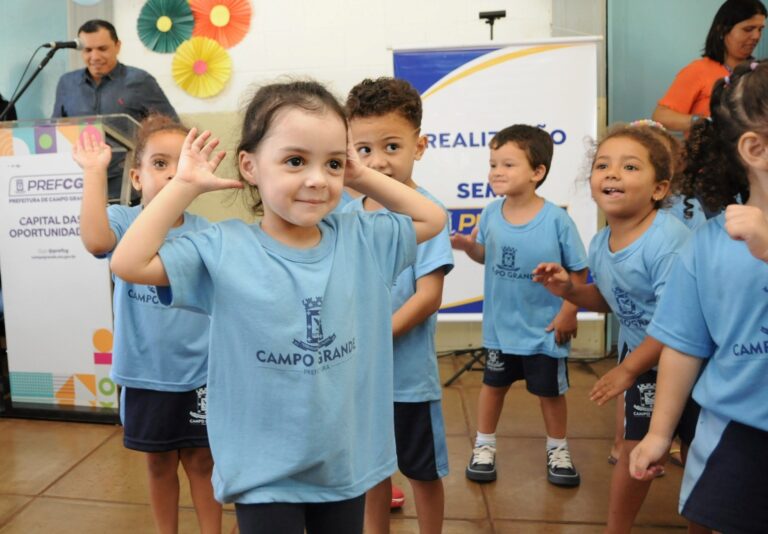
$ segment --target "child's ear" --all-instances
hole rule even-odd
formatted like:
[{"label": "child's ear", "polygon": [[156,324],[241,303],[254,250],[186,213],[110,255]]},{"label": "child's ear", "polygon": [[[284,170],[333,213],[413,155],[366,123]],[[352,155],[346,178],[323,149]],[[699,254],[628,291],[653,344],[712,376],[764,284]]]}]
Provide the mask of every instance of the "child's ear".
[{"label": "child's ear", "polygon": [[131,168],[129,172],[131,183],[133,187],[136,191],[141,191],[141,183],[139,174],[137,169]]},{"label": "child's ear", "polygon": [[251,185],[257,186],[258,177],[253,155],[250,153],[245,151],[241,151],[238,155],[238,164],[240,172],[244,179]]},{"label": "child's ear", "polygon": [[541,164],[534,170],[534,174],[532,180],[533,181],[538,183],[539,182],[545,178],[547,172],[547,168],[545,165]]},{"label": "child's ear", "polygon": [[739,139],[737,144],[737,148],[740,156],[749,169],[754,169],[764,171],[768,171],[768,140],[755,132],[750,131],[743,134]]},{"label": "child's ear", "polygon": [[654,203],[661,201],[666,198],[669,192],[671,184],[671,180],[663,180],[656,183],[652,195],[652,199]]},{"label": "child's ear", "polygon": [[428,141],[426,135],[420,135],[417,140],[416,149],[414,157],[416,161],[420,160],[426,150],[428,145]]}]

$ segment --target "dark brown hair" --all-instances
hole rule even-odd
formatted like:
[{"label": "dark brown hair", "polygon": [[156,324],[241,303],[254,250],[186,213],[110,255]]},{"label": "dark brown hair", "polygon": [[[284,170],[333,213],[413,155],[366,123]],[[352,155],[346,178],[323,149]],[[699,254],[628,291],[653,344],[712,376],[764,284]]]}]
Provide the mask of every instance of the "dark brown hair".
[{"label": "dark brown hair", "polygon": [[99,19],[92,19],[82,24],[78,30],[77,35],[81,33],[96,33],[102,28],[108,31],[112,40],[116,43],[119,41],[114,25],[107,21]]},{"label": "dark brown hair", "polygon": [[[238,160],[241,152],[253,153],[268,133],[277,113],[284,108],[294,107],[312,113],[320,114],[326,112],[334,113],[346,126],[346,114],[338,100],[320,83],[311,80],[307,80],[265,85],[258,89],[245,110],[241,132],[241,139],[236,152]],[[245,190],[251,197],[249,208],[254,213],[260,213],[262,204],[257,188],[248,182],[240,174],[240,180],[245,184]]]},{"label": "dark brown hair", "polygon": [[135,145],[133,151],[132,168],[139,168],[144,151],[149,140],[154,134],[161,132],[177,132],[186,136],[190,130],[187,127],[168,116],[160,114],[150,114],[142,120],[136,134]]},{"label": "dark brown hair", "polygon": [[354,86],[349,93],[346,103],[346,107],[349,118],[379,116],[394,112],[398,114],[412,124],[415,129],[420,129],[422,117],[422,105],[421,98],[417,90],[408,81],[387,77],[381,77],[374,80],[366,79]]},{"label": "dark brown hair", "polygon": [[759,0],[726,0],[718,10],[714,18],[706,38],[703,56],[723,64],[726,58],[725,36],[730,32],[735,25],[751,18],[756,15],[768,15],[764,4]]},{"label": "dark brown hair", "polygon": [[549,172],[553,154],[554,145],[550,134],[540,128],[523,124],[517,124],[505,128],[495,134],[489,143],[491,149],[496,150],[508,143],[513,143],[526,154],[527,159],[532,169],[536,169],[542,165],[546,168],[544,176],[536,185],[536,189],[543,184]]}]

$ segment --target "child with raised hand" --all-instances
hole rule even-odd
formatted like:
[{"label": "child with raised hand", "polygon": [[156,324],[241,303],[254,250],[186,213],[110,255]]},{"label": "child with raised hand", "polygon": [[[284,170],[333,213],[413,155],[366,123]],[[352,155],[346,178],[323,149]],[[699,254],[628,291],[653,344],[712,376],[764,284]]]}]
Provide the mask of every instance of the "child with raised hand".
[{"label": "child with raised hand", "polygon": [[[447,449],[441,403],[441,392],[434,340],[438,310],[441,303],[444,277],[454,267],[447,223],[438,235],[417,245],[416,262],[399,275],[392,288],[392,322],[394,342],[394,428],[399,470],[407,477],[413,491],[420,533],[442,533],[444,509],[444,493],[442,479],[448,472]],[[426,138],[420,135],[422,110],[420,94],[406,81],[389,78],[381,78],[374,80],[366,79],[351,89],[346,104],[355,149],[362,163],[417,191],[431,200],[437,202],[426,190],[416,184],[413,178],[414,163],[421,158],[426,148]],[[370,534],[389,533],[389,513],[391,498],[391,480],[387,478],[366,494],[366,532]],[[374,199],[365,195],[344,206],[345,211],[376,212],[384,207]]]},{"label": "child with raised hand", "polygon": [[[121,417],[124,428],[124,446],[146,453],[149,481],[150,501],[158,533],[174,533],[178,531],[179,461],[188,476],[193,501],[202,533],[219,533],[221,529],[221,505],[214,499],[211,478],[213,463],[208,441],[206,415],[209,317],[194,312],[166,308],[159,301],[154,287],[129,282],[114,275],[114,358],[111,376],[114,382],[121,385]],[[134,221],[176,174],[180,153],[188,129],[167,116],[151,115],[143,120],[138,131],[130,175],[133,187],[141,193],[141,205],[133,207],[114,205],[107,207],[107,171],[111,156],[110,146],[86,133],[78,139],[73,152],[74,159],[84,170],[84,184],[80,221],[81,238],[87,250],[98,257],[109,257]],[[205,219],[186,212],[179,212],[171,223],[170,237],[207,228],[209,224]]]},{"label": "child with raised hand", "polygon": [[456,234],[451,237],[452,247],[465,251],[470,258],[485,265],[483,327],[483,345],[488,351],[478,405],[478,424],[476,441],[466,472],[467,479],[480,482],[496,480],[496,430],[506,393],[515,381],[524,379],[529,392],[539,397],[547,435],[546,450],[547,479],[552,484],[564,486],[580,485],[580,476],[572,462],[566,438],[567,422],[566,392],[569,386],[566,363],[572,337],[577,333],[577,307],[551,294],[532,280],[531,272],[536,265],[545,261],[563,263],[569,272],[564,275],[579,283],[586,281],[586,255],[575,225],[566,211],[537,195],[536,190],[544,181],[549,171],[553,152],[553,143],[549,134],[538,128],[526,125],[513,125],[502,130],[491,139],[489,182],[494,193],[503,197],[492,202],[482,211],[478,230],[469,236]]},{"label": "child with raised hand", "polygon": [[764,532],[768,523],[768,494],[765,483],[768,472],[765,452],[768,448],[768,360],[766,354],[768,331],[768,267],[765,262],[768,257],[768,108],[764,105],[768,87],[768,64],[762,61],[742,64],[727,78],[716,83],[711,98],[711,121],[702,121],[693,128],[687,142],[687,162],[682,191],[688,196],[697,195],[708,210],[726,210],[695,232],[682,251],[648,332],[665,345],[661,358],[657,401],[649,432],[631,454],[629,472],[639,480],[647,480],[659,469],[689,392],[701,406],[696,435],[690,449],[680,496],[680,513],[687,518],[721,532]]},{"label": "child with raised hand", "polygon": [[[245,111],[237,158],[242,182],[258,191],[264,215],[256,225],[233,219],[164,243],[168,228],[193,199],[207,191],[244,186],[238,181],[219,179],[212,173],[215,143],[208,132],[187,135],[177,175],[129,229],[111,260],[115,273],[136,282],[158,285],[162,301],[211,314],[209,377],[209,434],[214,460],[214,491],[219,502],[234,502],[241,533],[361,533],[363,522],[365,492],[394,472],[391,287],[398,274],[415,260],[416,244],[439,234],[446,222],[443,210],[417,192],[360,164],[348,138],[345,112],[336,99],[318,82],[303,81],[267,85],[258,90]],[[383,204],[388,212],[332,214],[345,184]]]},{"label": "child with raised hand", "polygon": [[629,453],[646,434],[654,404],[656,373],[661,344],[645,332],[652,317],[678,250],[691,233],[681,221],[659,208],[669,189],[672,169],[669,150],[648,126],[617,126],[598,145],[593,158],[590,182],[592,196],[605,215],[608,226],[597,234],[590,243],[589,262],[594,284],[574,285],[561,266],[549,263],[540,264],[534,271],[534,279],[552,292],[589,311],[614,312],[619,322],[619,365],[598,379],[589,396],[599,405],[623,393],[625,410],[624,439],[611,482],[607,528],[608,533],[629,533],[650,486],[650,481],[638,481],[630,478],[627,469]]}]

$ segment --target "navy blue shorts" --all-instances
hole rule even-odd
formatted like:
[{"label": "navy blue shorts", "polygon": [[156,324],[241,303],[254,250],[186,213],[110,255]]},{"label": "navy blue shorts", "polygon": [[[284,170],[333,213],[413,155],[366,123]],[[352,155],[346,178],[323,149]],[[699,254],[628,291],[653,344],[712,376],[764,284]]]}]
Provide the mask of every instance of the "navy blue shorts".
[{"label": "navy blue shorts", "polygon": [[542,397],[555,397],[565,394],[569,386],[567,365],[566,358],[555,358],[544,355],[528,355],[524,356],[505,354],[495,349],[487,349],[485,366],[483,378],[483,384],[494,387],[507,387],[519,380],[526,380],[526,388],[530,393]]},{"label": "navy blue shorts", "polygon": [[726,534],[768,533],[768,454],[768,432],[724,418],[702,408],[697,424],[696,435],[688,454],[680,498],[680,513],[689,520]]},{"label": "navy blue shorts", "polygon": [[209,447],[207,432],[207,386],[203,386],[187,392],[170,392],[124,387],[121,393],[121,418],[124,428],[124,444],[126,448],[146,452],[162,452],[195,447]]},{"label": "navy blue shorts", "polygon": [[394,402],[394,411],[395,434],[398,468],[407,478],[420,481],[433,481],[448,475],[448,459],[447,448],[441,404],[441,400],[421,402]]},{"label": "navy blue shorts", "polygon": [[[655,402],[657,371],[652,369],[638,376],[635,382],[624,394],[624,439],[635,441],[642,440],[648,432],[652,413]],[[694,437],[699,411],[699,405],[689,397],[677,428],[676,433],[684,444],[690,445]],[[629,352],[628,348],[625,344],[619,362],[620,364]]]}]

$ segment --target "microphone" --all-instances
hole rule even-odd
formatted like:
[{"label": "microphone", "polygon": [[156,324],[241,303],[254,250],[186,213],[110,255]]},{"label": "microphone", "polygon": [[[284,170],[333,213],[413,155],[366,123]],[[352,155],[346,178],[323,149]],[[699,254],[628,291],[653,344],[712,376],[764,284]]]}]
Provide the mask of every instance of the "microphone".
[{"label": "microphone", "polygon": [[54,50],[61,49],[72,48],[70,49],[82,50],[82,43],[78,39],[74,39],[69,41],[56,41],[42,44],[42,47],[54,49]]}]

